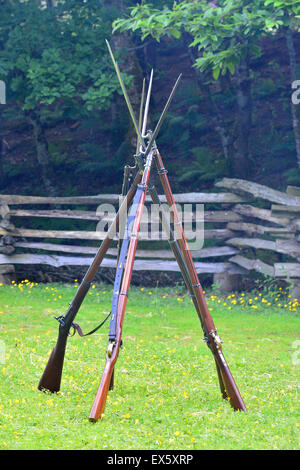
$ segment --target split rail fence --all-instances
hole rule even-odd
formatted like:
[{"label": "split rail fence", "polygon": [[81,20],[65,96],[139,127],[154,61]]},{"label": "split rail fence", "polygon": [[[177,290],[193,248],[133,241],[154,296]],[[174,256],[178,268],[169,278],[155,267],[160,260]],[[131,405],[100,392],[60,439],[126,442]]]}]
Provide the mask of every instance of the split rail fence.
[{"label": "split rail fence", "polygon": [[[214,275],[214,279],[223,282],[224,290],[229,281],[229,289],[233,288],[232,280],[248,275],[252,271],[274,278],[283,279],[300,287],[300,188],[290,186],[283,192],[255,183],[244,180],[226,178],[215,184],[216,192],[175,194],[176,203],[181,204],[204,204],[204,232],[205,242],[203,248],[192,252],[198,274],[210,273]],[[105,236],[105,230],[96,230],[97,223],[106,217],[95,210],[102,204],[112,204],[118,209],[119,195],[113,194],[73,197],[48,197],[9,195],[0,195],[0,282],[8,282],[19,265],[49,265],[53,267],[70,266],[89,266],[100,242]],[[155,249],[155,241],[167,239],[159,229],[156,233],[151,233],[151,241],[144,244],[142,235],[133,270],[148,271],[178,271],[179,269],[170,249]],[[83,221],[94,225],[94,230],[49,230],[30,228],[30,222],[45,219],[62,219],[64,224],[71,219]],[[108,252],[101,266],[111,268],[116,266],[117,249],[115,244]],[[197,213],[193,211],[193,221],[197,223]],[[111,215],[106,220],[109,224],[112,219]],[[165,197],[161,196],[162,202],[166,202]]]}]

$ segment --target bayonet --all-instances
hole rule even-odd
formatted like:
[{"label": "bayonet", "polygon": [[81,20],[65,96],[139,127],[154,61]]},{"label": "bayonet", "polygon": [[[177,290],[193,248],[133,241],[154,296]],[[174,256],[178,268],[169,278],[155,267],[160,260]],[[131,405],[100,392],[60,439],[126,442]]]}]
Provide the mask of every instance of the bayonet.
[{"label": "bayonet", "polygon": [[139,140],[145,150],[146,146],[135,117],[135,115],[131,104],[129,98],[124,82],[122,78],[120,70],[118,64],[115,59],[112,51],[108,41],[106,39],[106,43],[117,75],[127,106],[134,126]]},{"label": "bayonet", "polygon": [[150,99],[152,87],[153,74],[153,70],[152,68],[151,72],[148,89],[146,102],[144,115],[142,131],[142,136],[145,137],[146,128],[147,124],[149,108]]},{"label": "bayonet", "polygon": [[148,144],[146,150],[144,157],[144,158],[147,156],[151,149],[154,143],[163,121],[170,105],[181,78],[183,74],[180,74],[177,79],[175,83],[162,113],[157,124]]},{"label": "bayonet", "polygon": [[[139,124],[138,124],[140,131],[142,126],[143,112],[144,99],[145,89],[145,77],[143,80],[142,91],[140,107],[139,118]],[[137,138],[136,154],[139,150],[139,139]],[[143,131],[142,134],[143,136]]]},{"label": "bayonet", "polygon": [[[143,132],[141,133],[138,125],[136,121],[132,106],[131,105],[126,88],[124,83],[117,63],[114,57],[110,46],[108,41],[106,40],[107,45],[119,80],[129,112],[139,140],[142,146],[145,151],[144,158],[146,158],[150,151],[154,143],[160,129],[163,121],[167,112],[172,100],[181,78],[182,74],[179,75],[174,85],[163,111],[161,115],[154,131],[147,146],[146,145],[143,136]],[[148,110],[145,109],[143,128],[146,127],[147,118]],[[152,78],[153,74],[151,73],[149,88],[148,90],[149,99],[150,101],[150,95],[151,91],[150,84],[152,87]],[[148,95],[147,98],[148,101]],[[148,105],[149,108],[149,102]]]}]

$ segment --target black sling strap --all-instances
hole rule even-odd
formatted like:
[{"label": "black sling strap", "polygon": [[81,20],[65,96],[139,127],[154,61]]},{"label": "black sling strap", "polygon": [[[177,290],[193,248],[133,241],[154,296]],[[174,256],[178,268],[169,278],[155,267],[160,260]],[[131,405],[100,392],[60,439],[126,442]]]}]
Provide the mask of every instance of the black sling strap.
[{"label": "black sling strap", "polygon": [[74,336],[74,335],[76,332],[77,331],[79,335],[80,336],[82,337],[90,335],[94,333],[103,326],[112,313],[110,312],[100,324],[95,328],[89,332],[85,334],[83,332],[79,324],[77,323],[72,323],[72,326],[74,330],[73,334],[69,336]]}]

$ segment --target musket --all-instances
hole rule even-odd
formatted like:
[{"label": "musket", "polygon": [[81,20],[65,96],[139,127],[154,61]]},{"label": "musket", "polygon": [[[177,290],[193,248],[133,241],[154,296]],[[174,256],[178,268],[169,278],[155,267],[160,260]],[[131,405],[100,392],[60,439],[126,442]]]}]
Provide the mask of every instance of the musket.
[{"label": "musket", "polygon": [[[142,186],[139,186],[134,197],[132,205],[128,217],[125,231],[125,235],[122,244],[122,248],[120,245],[121,240],[119,233],[118,245],[117,268],[116,270],[114,283],[111,310],[111,316],[109,332],[109,344],[106,352],[111,356],[112,350],[115,344],[116,336],[116,330],[118,310],[118,304],[120,296],[120,291],[121,285],[130,238],[130,227],[135,218],[139,202],[143,191]],[[143,82],[140,107],[138,128],[140,130],[145,127],[145,115],[149,111],[145,111],[143,123],[143,112],[145,89],[145,78]],[[109,390],[113,390],[115,370],[113,369],[110,380]],[[139,139],[137,139],[136,154],[138,154],[141,146]],[[145,109],[148,110],[149,106],[149,89],[146,101]],[[139,171],[144,172],[144,165],[142,161]],[[150,83],[152,83],[152,78],[153,70],[151,73]],[[124,180],[126,176],[124,172]],[[123,188],[124,186],[124,181],[123,182]]]},{"label": "musket", "polygon": [[58,392],[60,389],[62,372],[63,368],[67,339],[70,334],[70,330],[74,324],[74,320],[96,274],[107,251],[114,237],[120,220],[125,213],[128,205],[132,202],[138,186],[142,178],[142,174],[139,170],[132,185],[122,203],[116,216],[98,250],[93,261],[80,284],[76,293],[65,315],[55,317],[59,322],[59,330],[56,344],[52,351],[42,376],[38,385],[38,390],[48,390],[52,392]]},{"label": "musket", "polygon": [[[143,177],[135,195],[129,215],[127,223],[125,235],[121,249],[115,278],[111,312],[111,319],[109,333],[109,342],[106,354],[106,361],[104,370],[96,396],[89,417],[90,421],[94,422],[103,418],[108,391],[113,388],[115,363],[116,363],[122,343],[122,326],[125,313],[137,243],[137,239],[140,226],[147,188],[153,157],[153,153],[149,153],[144,166],[144,162],[142,158],[138,159],[140,171],[143,171]],[[139,147],[146,149],[143,135],[145,131],[149,106],[152,82],[153,71],[151,72],[150,83],[148,90],[145,107],[144,117],[142,125],[142,112],[144,97],[144,81],[139,117],[139,124],[136,123],[134,114],[118,67],[108,43],[107,44],[123,91],[133,119],[135,124],[135,128],[138,129],[137,150],[137,155],[142,156],[138,151]],[[127,254],[126,264],[125,260]]]},{"label": "musket", "polygon": [[212,318],[209,312],[203,292],[188,245],[169,182],[167,175],[167,171],[164,166],[159,150],[155,149],[155,160],[158,172],[172,216],[175,225],[178,232],[178,241],[188,272],[189,277],[195,298],[195,305],[202,327],[204,331],[204,338],[209,348],[213,354],[215,360],[222,393],[223,397],[228,399],[232,407],[236,410],[246,411],[246,407],[241,396],[222,351],[222,341],[218,334]]},{"label": "musket", "polygon": [[[128,217],[123,241],[117,259],[117,265],[113,289],[113,293],[111,310],[110,314],[111,318],[110,320],[109,337],[109,341],[108,352],[113,348],[116,338],[116,330],[118,310],[118,304],[120,295],[120,291],[125,265],[128,248],[130,240],[130,232],[131,226],[135,218],[137,210],[143,191],[143,187],[140,183],[137,188]],[[113,389],[114,377],[114,370],[113,372],[109,388],[109,389]]]},{"label": "musket", "polygon": [[[135,210],[134,218],[131,231],[127,239],[124,239],[121,250],[125,241],[129,241],[129,247],[125,246],[125,252],[127,252],[127,256],[123,274],[121,288],[117,295],[118,303],[114,318],[114,323],[112,326],[112,316],[109,338],[109,344],[107,349],[105,366],[97,393],[88,419],[93,422],[103,418],[106,402],[108,392],[111,386],[115,364],[117,360],[122,342],[122,328],[126,307],[134,262],[138,239],[142,215],[153,156],[153,152],[150,152],[147,158],[143,175],[142,180],[137,189],[138,204]],[[129,230],[131,222],[127,225]]]},{"label": "musket", "polygon": [[169,245],[180,268],[185,283],[193,302],[201,324],[204,334],[204,339],[212,353],[214,357],[216,366],[218,379],[221,392],[223,398],[228,400],[234,410],[247,411],[245,404],[235,382],[222,350],[222,341],[219,336],[216,329],[212,318],[209,312],[201,286],[187,242],[182,225],[168,180],[167,176],[167,172],[163,165],[161,157],[155,145],[154,154],[159,174],[165,193],[177,234],[175,235],[168,225],[168,220],[164,213],[164,208],[154,185],[149,185],[148,190],[154,204],[159,205],[159,216],[164,230],[168,238]]}]

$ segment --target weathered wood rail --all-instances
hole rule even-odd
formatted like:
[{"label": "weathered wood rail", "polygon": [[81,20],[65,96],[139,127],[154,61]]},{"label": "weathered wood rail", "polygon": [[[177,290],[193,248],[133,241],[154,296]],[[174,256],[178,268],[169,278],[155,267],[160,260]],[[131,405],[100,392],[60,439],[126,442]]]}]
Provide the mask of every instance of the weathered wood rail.
[{"label": "weathered wood rail", "polygon": [[[216,184],[217,192],[175,194],[175,203],[189,205],[185,213],[194,224],[201,221],[202,213],[195,210],[196,204],[204,204],[204,248],[192,251],[198,273],[210,273],[215,275],[215,279],[228,285],[228,279],[246,275],[252,271],[276,278],[288,280],[300,286],[300,188],[290,186],[283,192],[255,183],[244,180],[225,178]],[[110,224],[113,218],[97,208],[100,204],[113,204],[117,209],[120,195],[112,194],[72,197],[48,197],[9,195],[0,195],[0,282],[7,281],[18,265],[48,265],[56,267],[65,266],[89,266],[100,242],[105,237],[106,229],[96,230],[97,223],[101,221]],[[161,230],[157,213],[151,220],[155,222],[156,228],[151,234],[151,246],[145,229],[141,234],[141,244],[136,256],[134,271],[179,271],[171,251],[166,246],[162,249],[156,249],[154,240],[166,245],[166,237]],[[115,267],[117,251],[115,242],[103,262],[103,267]],[[65,227],[67,222],[84,224],[88,224],[89,229],[67,230],[59,229],[62,218]],[[55,219],[57,228],[53,229],[36,228],[39,220],[44,221],[45,227],[45,219],[51,220],[51,228]],[[187,230],[187,237],[192,238],[193,230]],[[144,228],[148,227],[146,217],[143,222]],[[31,221],[35,221],[35,228],[30,228]],[[142,244],[148,239],[146,249]],[[165,197],[161,196],[162,202],[166,202]],[[151,199],[147,197],[146,200],[148,205]],[[95,229],[90,229],[92,223]]]}]

